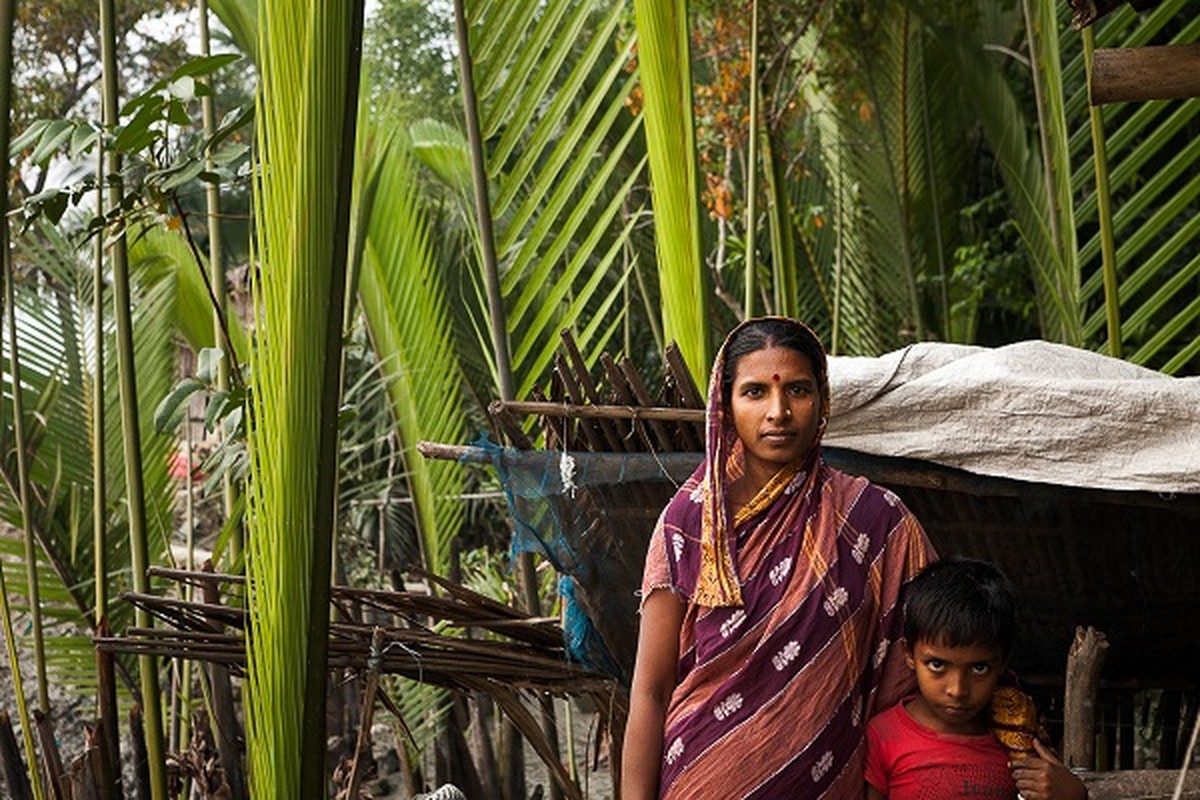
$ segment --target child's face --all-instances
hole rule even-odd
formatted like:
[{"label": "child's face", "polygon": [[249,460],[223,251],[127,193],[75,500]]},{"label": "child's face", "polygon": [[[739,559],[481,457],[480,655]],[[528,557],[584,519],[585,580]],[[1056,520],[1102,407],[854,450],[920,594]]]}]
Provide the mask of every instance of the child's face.
[{"label": "child's face", "polygon": [[981,714],[988,706],[1004,666],[1004,655],[1000,647],[980,644],[950,647],[938,642],[919,640],[906,653],[906,660],[915,673],[919,691],[917,701],[910,709],[921,723],[941,733],[970,735],[984,732],[985,722]]}]

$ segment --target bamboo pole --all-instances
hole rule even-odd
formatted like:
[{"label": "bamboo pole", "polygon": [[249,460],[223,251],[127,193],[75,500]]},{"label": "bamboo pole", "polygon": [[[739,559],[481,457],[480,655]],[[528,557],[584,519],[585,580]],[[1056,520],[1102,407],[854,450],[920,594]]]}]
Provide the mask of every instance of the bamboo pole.
[{"label": "bamboo pole", "polygon": [[[12,296],[12,276],[8,221],[10,157],[9,153],[12,92],[13,44],[15,0],[0,0],[0,68],[4,71],[0,83],[0,156],[3,160],[3,219],[0,223],[0,252],[5,278],[5,297],[9,317],[15,319]],[[0,564],[0,611],[8,653],[13,686],[28,760],[28,771],[35,798],[42,800],[42,788],[37,773],[37,760],[32,737],[33,723],[26,705],[2,561]],[[35,648],[38,654],[39,703],[44,709],[49,708],[45,679],[40,620],[40,604],[37,594],[36,572],[32,572],[27,592],[36,628]],[[26,536],[26,559],[36,565],[36,550],[31,560],[32,536],[29,520],[27,482],[22,468],[21,483],[22,514]],[[20,387],[14,370],[14,426],[18,431]],[[16,358],[15,321],[9,325],[14,363]],[[24,441],[19,437],[17,441],[19,465],[24,463]]]},{"label": "bamboo pole", "polygon": [[[93,504],[93,545],[96,636],[109,636],[108,604],[107,519],[104,368],[105,362],[104,299],[104,235],[96,235],[93,271],[93,333],[94,371],[92,380],[91,441]],[[100,779],[100,797],[104,800],[119,800],[123,793],[120,765],[120,738],[116,694],[116,680],[112,654],[97,649],[97,696]],[[105,196],[102,179],[106,155],[102,144],[97,147],[97,183],[96,202],[97,216],[104,216]]]},{"label": "bamboo pole", "polygon": [[695,423],[704,421],[706,411],[702,408],[650,407],[610,405],[590,405],[563,403],[548,401],[514,401],[510,402],[493,402],[492,407],[505,409],[518,414],[531,414],[556,417],[614,419],[636,419]]},{"label": "bamboo pole", "polygon": [[474,197],[490,322],[491,339],[496,363],[496,375],[501,400],[513,400],[515,391],[509,352],[506,322],[500,285],[486,170],[475,89],[472,57],[469,45],[469,36],[464,0],[454,0],[454,6],[461,86],[473,175]]},{"label": "bamboo pole", "polygon": [[[225,342],[232,348],[232,341],[225,337],[224,316],[227,312],[226,272],[224,267],[220,226],[220,187],[214,180],[206,183],[206,201],[209,256],[209,273],[211,289],[214,300],[214,342]],[[198,0],[199,33],[201,52],[204,57],[211,56],[211,40],[208,19],[208,0]],[[237,487],[227,472],[222,479],[223,510],[226,521],[234,515],[237,499]],[[202,123],[206,139],[211,140],[216,130],[214,99],[210,94],[201,98]],[[230,561],[236,565],[242,558],[244,547],[244,530],[242,524],[233,527],[230,542]],[[235,354],[231,353],[218,363],[216,382],[218,391],[228,391],[230,384],[230,364]],[[206,168],[210,173],[217,174],[211,148],[206,153]]]},{"label": "bamboo pole", "polygon": [[[1106,139],[1101,112],[1097,106],[1089,104],[1089,117],[1093,146],[1097,204],[1097,214],[1100,234],[1109,355],[1115,358],[1122,358],[1122,343],[1120,325],[1119,285],[1116,269],[1116,253],[1111,206]],[[1095,76],[1094,61],[1094,36],[1092,28],[1088,27],[1082,33],[1085,66],[1090,95]]]},{"label": "bamboo pole", "polygon": [[0,227],[0,260],[3,269],[5,314],[10,351],[10,367],[12,391],[12,415],[18,473],[18,498],[21,509],[27,588],[34,648],[34,661],[39,711],[47,716],[50,712],[39,587],[37,572],[38,557],[31,518],[26,442],[24,428],[23,393],[21,389],[19,353],[17,338],[14,283],[15,279],[9,235],[8,214],[10,201],[8,177],[11,171],[9,148],[11,129],[12,84],[11,78],[13,21],[15,0],[4,0],[0,10],[0,25],[4,26],[0,39],[0,55],[6,72],[0,92],[0,150],[4,155],[3,209],[5,218]]},{"label": "bamboo pole", "polygon": [[[131,578],[136,591],[149,592],[147,570],[149,563],[142,469],[141,442],[137,400],[127,246],[124,222],[119,217],[113,226],[111,251],[120,396],[122,408],[123,445],[131,557]],[[166,770],[158,670],[158,661],[152,654],[139,657],[141,697],[151,793],[154,800],[167,800]],[[116,59],[116,22],[114,0],[100,0],[101,43],[102,47],[104,125],[112,132],[119,123],[118,82]],[[106,158],[109,207],[119,209],[122,201],[121,162],[119,153],[109,150]],[[152,621],[143,609],[135,612],[138,627],[151,627]]]},{"label": "bamboo pole", "polygon": [[757,265],[756,252],[758,145],[758,124],[760,96],[758,61],[758,0],[751,0],[751,27],[749,101],[749,146],[747,176],[745,254],[744,319],[754,317],[754,301],[756,290]]}]

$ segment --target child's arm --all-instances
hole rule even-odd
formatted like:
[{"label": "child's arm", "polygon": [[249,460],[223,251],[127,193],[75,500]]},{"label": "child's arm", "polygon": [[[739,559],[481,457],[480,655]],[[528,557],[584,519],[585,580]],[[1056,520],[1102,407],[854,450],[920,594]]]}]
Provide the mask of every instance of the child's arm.
[{"label": "child's arm", "polygon": [[1018,791],[1025,798],[1036,798],[1040,800],[1086,800],[1088,793],[1082,781],[1064,765],[1050,750],[1035,739],[1033,743],[1037,754],[1012,763],[1011,768]]},{"label": "child's arm", "polygon": [[886,796],[869,783],[865,783],[866,790],[865,795],[867,800],[886,800]]}]

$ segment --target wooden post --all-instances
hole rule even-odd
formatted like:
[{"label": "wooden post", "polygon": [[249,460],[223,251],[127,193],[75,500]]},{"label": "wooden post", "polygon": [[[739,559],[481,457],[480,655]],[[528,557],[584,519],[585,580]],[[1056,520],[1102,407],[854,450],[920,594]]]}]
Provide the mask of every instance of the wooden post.
[{"label": "wooden post", "polygon": [[[212,721],[218,750],[226,782],[230,790],[230,797],[234,800],[244,800],[249,796],[242,768],[240,740],[241,733],[234,703],[232,685],[228,667],[218,663],[212,663],[207,666],[212,695],[213,717]],[[202,591],[203,602],[216,605],[221,602],[215,581],[204,581]],[[206,561],[202,568],[206,572],[212,572],[212,561]],[[213,626],[219,632],[219,626]]]},{"label": "wooden post", "polygon": [[129,720],[131,739],[131,750],[133,758],[133,771],[134,797],[138,800],[151,800],[151,783],[148,751],[143,726],[143,711],[140,705],[136,703],[129,710]]},{"label": "wooden post", "polygon": [[29,800],[32,796],[27,773],[8,713],[0,710],[0,771],[3,775],[4,785],[9,797],[15,800]]},{"label": "wooden post", "polygon": [[370,655],[368,661],[368,670],[359,719],[359,729],[345,797],[352,799],[360,797],[360,789],[366,765],[368,749],[371,745],[371,731],[376,697],[380,676],[380,668],[384,641],[382,628],[376,627],[373,632]]},{"label": "wooden post", "polygon": [[34,710],[33,717],[37,736],[42,755],[42,764],[43,774],[51,795],[56,800],[65,800],[67,789],[64,785],[64,770],[53,727],[53,723],[49,715],[39,710]]},{"label": "wooden post", "polygon": [[1090,101],[1092,105],[1123,101],[1138,101],[1200,97],[1200,43],[1163,46],[1097,49],[1094,53]]},{"label": "wooden post", "polygon": [[1075,637],[1068,654],[1065,684],[1063,760],[1068,767],[1095,769],[1095,721],[1096,699],[1100,674],[1108,645],[1105,635],[1089,626],[1076,628]]}]

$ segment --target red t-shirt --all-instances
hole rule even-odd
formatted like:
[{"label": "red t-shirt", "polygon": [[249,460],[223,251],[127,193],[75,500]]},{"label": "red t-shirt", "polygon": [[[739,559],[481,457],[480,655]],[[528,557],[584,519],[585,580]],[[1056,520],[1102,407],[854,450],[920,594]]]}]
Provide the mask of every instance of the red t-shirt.
[{"label": "red t-shirt", "polygon": [[942,734],[920,724],[904,709],[907,699],[871,719],[867,727],[866,781],[890,800],[957,800],[961,798],[1000,798],[1012,800],[1018,796],[1008,765],[1007,753],[992,734],[974,735]]}]

